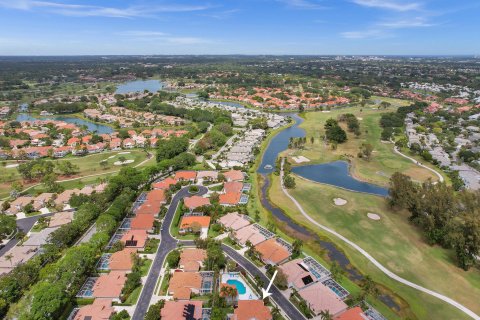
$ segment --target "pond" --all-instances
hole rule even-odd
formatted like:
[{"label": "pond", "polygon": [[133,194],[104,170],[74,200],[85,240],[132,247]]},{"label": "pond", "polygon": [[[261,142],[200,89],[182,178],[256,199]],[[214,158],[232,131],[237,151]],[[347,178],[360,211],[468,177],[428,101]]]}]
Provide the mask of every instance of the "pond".
[{"label": "pond", "polygon": [[142,91],[147,90],[150,92],[154,93],[163,88],[165,86],[164,85],[161,81],[157,80],[135,80],[118,85],[116,90],[115,93],[118,94],[124,94],[138,92],[144,92]]},{"label": "pond", "polygon": [[294,167],[292,167],[292,172],[302,177],[312,181],[331,185],[353,191],[377,195],[385,197],[388,196],[388,189],[372,184],[357,180],[350,175],[349,168],[349,164],[345,161],[336,161],[330,163],[309,165]]},{"label": "pond", "polygon": [[305,137],[305,131],[298,127],[304,120],[296,114],[284,114],[290,117],[295,121],[295,124],[283,130],[274,137],[270,142],[268,146],[263,155],[262,162],[257,171],[258,173],[263,174],[267,174],[273,172],[275,167],[275,162],[277,158],[279,153],[280,153],[288,148],[289,142],[291,137]]},{"label": "pond", "polygon": [[86,126],[89,132],[96,132],[99,134],[110,134],[114,132],[114,128],[104,125],[95,123],[91,121],[84,119],[79,118],[72,116],[61,115],[53,116],[33,116],[29,114],[24,113],[20,113],[16,118],[16,120],[21,122],[25,121],[46,120],[53,120],[62,121],[75,124],[79,126],[84,125]]},{"label": "pond", "polygon": [[208,100],[209,102],[218,104],[223,105],[239,108],[246,108],[241,104],[236,102],[226,101],[222,101]]}]

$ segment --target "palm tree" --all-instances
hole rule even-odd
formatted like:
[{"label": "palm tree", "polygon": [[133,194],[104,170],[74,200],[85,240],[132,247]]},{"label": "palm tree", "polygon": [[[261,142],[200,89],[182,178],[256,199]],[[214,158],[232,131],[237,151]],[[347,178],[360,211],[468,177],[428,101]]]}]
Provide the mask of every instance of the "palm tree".
[{"label": "palm tree", "polygon": [[323,310],[319,313],[320,319],[325,320],[333,320],[333,315],[328,311],[330,310]]},{"label": "palm tree", "polygon": [[6,261],[9,261],[12,267],[13,265],[12,260],[14,256],[12,255],[14,254],[10,253],[4,256]]}]

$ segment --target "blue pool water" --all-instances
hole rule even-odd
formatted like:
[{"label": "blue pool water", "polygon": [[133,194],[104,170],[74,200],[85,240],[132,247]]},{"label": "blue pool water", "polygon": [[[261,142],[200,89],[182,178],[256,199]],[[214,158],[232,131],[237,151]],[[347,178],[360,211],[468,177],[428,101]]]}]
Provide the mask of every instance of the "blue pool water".
[{"label": "blue pool water", "polygon": [[246,293],[246,288],[244,284],[240,281],[239,280],[229,279],[231,280],[227,280],[227,284],[235,286],[237,290],[238,294],[240,294],[241,295]]}]

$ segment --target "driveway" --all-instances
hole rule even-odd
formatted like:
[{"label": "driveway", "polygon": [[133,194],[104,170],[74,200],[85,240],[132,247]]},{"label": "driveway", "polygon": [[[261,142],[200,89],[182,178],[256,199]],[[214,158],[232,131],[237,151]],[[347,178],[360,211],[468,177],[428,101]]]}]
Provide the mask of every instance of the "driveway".
[{"label": "driveway", "polygon": [[[16,220],[17,226],[18,229],[26,233],[30,231],[30,230],[36,222],[40,217],[44,217],[52,215],[54,213],[49,213],[47,214],[42,214],[25,218],[19,219]],[[2,256],[12,248],[19,242],[19,241],[20,240],[15,238],[10,240],[6,245],[5,243],[5,247],[0,250],[0,257]]]}]

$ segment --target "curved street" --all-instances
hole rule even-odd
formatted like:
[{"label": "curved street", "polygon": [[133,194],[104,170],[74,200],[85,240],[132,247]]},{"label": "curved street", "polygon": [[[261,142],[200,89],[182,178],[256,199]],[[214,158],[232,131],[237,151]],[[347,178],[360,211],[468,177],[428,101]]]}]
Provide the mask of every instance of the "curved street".
[{"label": "curved street", "polygon": [[[164,261],[169,252],[177,248],[179,244],[186,246],[194,246],[194,241],[180,241],[174,238],[170,233],[170,227],[174,217],[177,208],[180,201],[184,198],[191,195],[188,191],[189,185],[179,191],[173,198],[169,206],[162,225],[161,233],[161,242],[147,278],[141,293],[131,320],[143,320],[148,310]],[[227,255],[234,260],[245,270],[253,276],[258,275],[266,285],[270,281],[255,265],[232,248],[222,243],[222,248]],[[282,294],[278,288],[272,285],[270,292],[272,293],[271,297],[275,302],[288,316],[292,320],[301,320],[305,319],[301,312]],[[198,186],[200,191],[196,195],[203,195],[207,193],[208,189],[202,186]]]},{"label": "curved street", "polygon": [[415,159],[408,156],[399,151],[398,147],[396,146],[394,146],[394,152],[407,159],[408,159],[413,162],[417,165],[428,170],[432,172],[439,178],[439,182],[444,182],[444,177],[437,171],[429,167],[422,164]]},{"label": "curved street", "polygon": [[319,223],[310,216],[306,212],[296,199],[288,193],[287,189],[283,186],[283,177],[284,173],[283,169],[284,159],[282,159],[281,170],[280,174],[281,186],[283,192],[295,205],[304,217],[316,226],[340,239],[352,247],[360,253],[389,277],[401,283],[437,298],[455,307],[475,320],[480,320],[480,316],[479,316],[469,309],[456,301],[448,297],[429,289],[423,287],[407,280],[397,275],[385,267],[357,244],[351,241],[335,231]]}]

